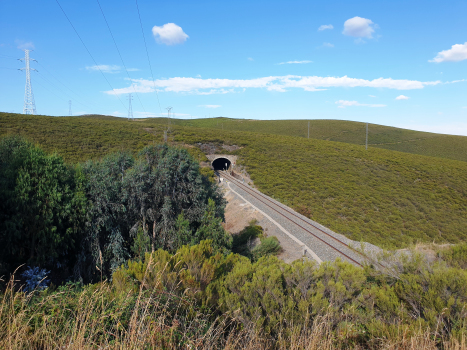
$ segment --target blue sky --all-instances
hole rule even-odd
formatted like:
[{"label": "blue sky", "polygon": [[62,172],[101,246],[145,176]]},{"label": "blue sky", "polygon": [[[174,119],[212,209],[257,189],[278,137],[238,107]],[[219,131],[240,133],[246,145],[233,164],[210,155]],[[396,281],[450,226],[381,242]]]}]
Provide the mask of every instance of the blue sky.
[{"label": "blue sky", "polygon": [[[211,116],[256,119],[332,119],[353,120],[434,132],[467,135],[467,1],[260,1],[157,1],[137,0],[153,76],[148,61],[135,0],[116,1],[98,0],[71,1],[67,0],[21,1],[1,0],[0,5],[0,111],[21,113],[23,109],[25,73],[17,70],[25,65],[16,59],[24,56],[22,49],[33,49],[30,56],[38,61],[30,64],[39,72],[31,72],[32,85],[38,114],[68,115],[68,101],[72,100],[72,114],[100,113],[125,117],[128,113],[128,93],[133,93],[133,115],[138,117],[166,115],[165,108],[172,105],[175,118],[193,118]],[[60,4],[91,54],[92,59],[58,5]],[[122,62],[100,9],[100,4],[122,57]]]}]

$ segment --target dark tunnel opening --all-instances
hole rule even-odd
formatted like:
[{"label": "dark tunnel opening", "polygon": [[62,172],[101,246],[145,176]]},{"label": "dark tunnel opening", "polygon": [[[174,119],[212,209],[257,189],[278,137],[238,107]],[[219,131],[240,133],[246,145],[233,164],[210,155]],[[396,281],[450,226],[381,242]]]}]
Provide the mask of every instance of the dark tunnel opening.
[{"label": "dark tunnel opening", "polygon": [[226,170],[230,167],[231,163],[227,158],[217,158],[212,162],[212,166],[214,170]]}]

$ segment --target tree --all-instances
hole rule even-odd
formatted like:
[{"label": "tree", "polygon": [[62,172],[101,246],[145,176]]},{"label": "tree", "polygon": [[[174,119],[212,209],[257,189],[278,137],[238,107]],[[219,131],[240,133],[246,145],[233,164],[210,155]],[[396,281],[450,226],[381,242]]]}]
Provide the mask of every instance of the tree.
[{"label": "tree", "polygon": [[78,233],[83,227],[86,203],[84,193],[83,177],[79,168],[74,168],[65,164],[62,158],[55,154],[49,155],[34,145],[18,137],[6,137],[0,143],[0,200],[1,204],[0,225],[0,256],[7,268],[13,269],[22,264],[37,265],[57,268],[61,267],[65,268],[71,266],[75,257],[74,250],[79,239]]},{"label": "tree", "polygon": [[[90,203],[87,219],[85,239],[77,266],[77,275],[90,279],[99,275],[96,265],[107,277],[133,253],[140,254],[140,243],[150,238],[152,252],[160,248],[172,251],[185,244],[194,244],[200,241],[192,234],[199,228],[210,198],[212,202],[210,211],[217,221],[222,221],[225,202],[216,185],[200,174],[199,165],[186,150],[162,145],[144,147],[135,160],[130,154],[121,152],[107,157],[100,161],[88,162],[83,168],[87,178],[86,194]],[[138,228],[142,228],[145,237],[138,236]]]},{"label": "tree", "polygon": [[109,155],[100,161],[89,161],[83,165],[83,171],[86,176],[86,193],[89,203],[86,219],[85,239],[82,244],[78,263],[75,268],[75,277],[90,280],[96,275],[101,276],[101,272],[106,276],[129,258],[130,239],[129,234],[130,230],[134,224],[134,213],[129,209],[124,196],[125,179],[126,173],[134,163],[134,157],[125,151]]},{"label": "tree", "polygon": [[198,242],[204,240],[211,240],[214,248],[219,249],[230,249],[232,246],[232,236],[227,232],[225,230],[221,224],[222,221],[223,220],[215,215],[216,212],[215,203],[212,199],[209,199],[207,208],[201,220],[201,225],[196,233],[196,239]]}]

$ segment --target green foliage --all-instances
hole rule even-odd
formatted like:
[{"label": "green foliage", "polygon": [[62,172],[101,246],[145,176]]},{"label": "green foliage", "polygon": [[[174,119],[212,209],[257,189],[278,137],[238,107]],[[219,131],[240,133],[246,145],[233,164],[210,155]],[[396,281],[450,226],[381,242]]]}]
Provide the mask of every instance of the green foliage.
[{"label": "green foliage", "polygon": [[209,199],[207,208],[201,220],[201,224],[196,233],[196,237],[198,241],[207,240],[211,240],[212,244],[215,249],[225,249],[229,250],[232,245],[232,236],[223,228],[222,223],[222,218],[216,216],[216,206],[214,200]]},{"label": "green foliage", "polygon": [[437,255],[443,260],[450,266],[465,269],[467,269],[467,243],[462,243],[460,244],[441,249],[438,251]]},{"label": "green foliage", "polygon": [[232,251],[241,255],[251,258],[253,258],[251,251],[251,247],[254,240],[258,237],[262,236],[263,232],[262,227],[256,224],[256,220],[252,220],[241,232],[232,236],[233,239],[232,244]]},{"label": "green foliage", "polygon": [[147,253],[143,261],[128,261],[128,267],[123,265],[113,273],[112,283],[118,291],[137,290],[142,286],[146,289],[163,291],[177,295],[184,295],[198,301],[203,305],[215,305],[218,295],[218,282],[228,272],[241,257],[231,254],[227,256],[215,251],[211,241],[207,240],[193,246],[183,246],[173,255],[166,251],[160,249],[153,253]]},{"label": "green foliage", "polygon": [[266,237],[261,239],[261,243],[255,247],[253,248],[251,252],[255,260],[257,260],[262,257],[270,255],[275,255],[280,252],[281,248],[280,244],[277,238],[273,236],[271,237]]},{"label": "green foliage", "polygon": [[83,227],[86,204],[84,193],[83,177],[79,168],[73,168],[65,164],[62,158],[55,154],[48,155],[37,147],[18,137],[10,137],[0,140],[0,203],[1,208],[0,215],[0,262],[12,269],[23,263],[65,269],[72,266],[75,256],[75,250],[79,244],[79,233]]},{"label": "green foliage", "polygon": [[139,227],[135,238],[134,239],[133,244],[131,248],[133,255],[136,260],[140,260],[144,259],[145,254],[151,250],[151,248],[150,237],[146,234],[144,233],[143,228]]},{"label": "green foliage", "polygon": [[[286,264],[273,256],[264,257],[255,262],[236,254],[224,255],[214,250],[210,241],[202,241],[198,245],[181,247],[174,255],[161,249],[145,255],[144,261],[129,261],[114,272],[111,286],[104,282],[93,285],[68,284],[55,290],[51,288],[28,296],[14,291],[12,287],[0,295],[0,347],[20,343],[35,348],[51,344],[55,347],[69,342],[70,336],[82,349],[85,344],[100,345],[127,344],[141,348],[179,348],[188,344],[207,344],[205,348],[223,347],[229,339],[254,334],[258,335],[251,348],[264,347],[291,348],[297,344],[302,349],[306,339],[330,344],[327,348],[354,348],[369,349],[411,347],[449,348],[467,336],[467,270],[450,267],[442,259],[431,262],[416,254],[410,254],[401,259],[386,269],[377,270],[370,266],[362,269],[338,260],[321,264],[305,259]],[[200,342],[214,334],[221,335],[221,339],[208,338],[206,342]],[[135,329],[139,329],[137,336],[126,338]],[[43,330],[53,330],[48,335]]]},{"label": "green foliage", "polygon": [[[200,174],[198,165],[186,150],[162,145],[146,146],[135,159],[131,154],[122,152],[107,156],[101,161],[90,161],[85,164],[84,171],[88,178],[87,195],[91,204],[88,216],[86,239],[82,249],[81,259],[76,271],[88,279],[96,278],[102,273],[107,276],[130,257],[130,247],[139,227],[142,227],[144,238],[138,239],[136,249],[140,252],[142,243],[150,239],[152,251],[161,248],[173,251],[185,244],[194,244],[203,239],[212,239],[217,248],[229,247],[228,236],[220,224],[222,220],[225,201],[216,186]],[[100,272],[92,269],[97,265]],[[192,235],[198,229],[200,234]]]},{"label": "green foliage", "polygon": [[[239,155],[239,164],[245,167],[258,189],[299,211],[331,229],[357,241],[362,240],[388,248],[403,248],[418,242],[457,243],[466,239],[467,212],[467,163],[433,156],[465,160],[466,137],[461,137],[417,132],[374,125],[370,125],[370,146],[367,152],[364,148],[364,123],[318,120],[310,122],[311,139],[304,138],[308,121],[268,121],[224,120],[224,130],[215,121],[202,120],[197,121],[175,121],[168,142],[184,145],[193,153],[201,152],[195,146],[210,143],[216,145],[236,145],[241,148],[229,153]],[[55,150],[66,159],[74,161],[100,157],[110,150],[127,149],[138,152],[146,145],[163,140],[163,130],[166,126],[166,119],[154,119],[131,122],[118,118],[105,117],[60,118],[6,114],[0,114],[0,133],[22,134],[44,146],[45,150]],[[423,154],[428,156],[390,151],[375,146],[407,152]],[[271,134],[252,132],[260,130]],[[347,142],[331,142],[326,140]]]}]

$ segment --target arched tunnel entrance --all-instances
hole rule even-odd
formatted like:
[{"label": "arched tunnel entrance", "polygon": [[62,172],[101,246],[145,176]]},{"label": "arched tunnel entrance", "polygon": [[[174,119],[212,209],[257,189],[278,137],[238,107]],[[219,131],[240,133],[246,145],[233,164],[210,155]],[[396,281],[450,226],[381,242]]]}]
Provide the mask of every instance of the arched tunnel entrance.
[{"label": "arched tunnel entrance", "polygon": [[215,159],[212,163],[212,166],[214,170],[226,170],[230,167],[231,163],[231,162],[229,159],[220,157],[220,158]]}]

